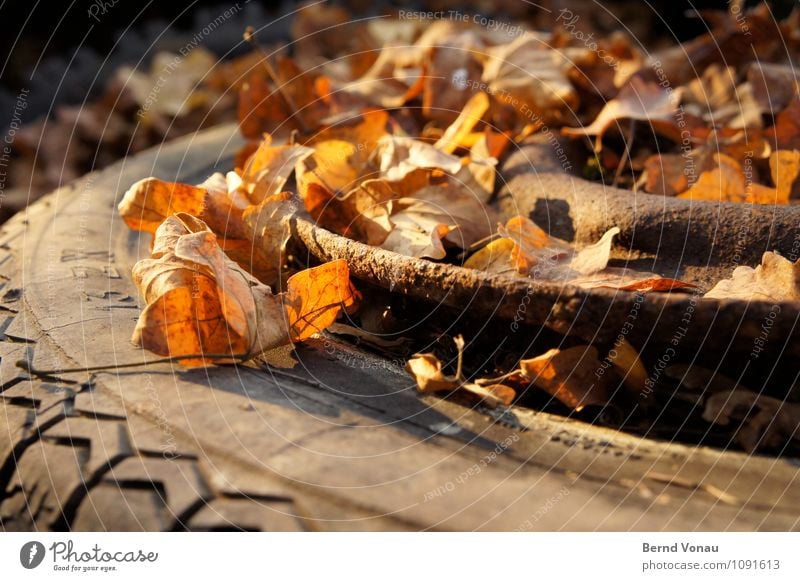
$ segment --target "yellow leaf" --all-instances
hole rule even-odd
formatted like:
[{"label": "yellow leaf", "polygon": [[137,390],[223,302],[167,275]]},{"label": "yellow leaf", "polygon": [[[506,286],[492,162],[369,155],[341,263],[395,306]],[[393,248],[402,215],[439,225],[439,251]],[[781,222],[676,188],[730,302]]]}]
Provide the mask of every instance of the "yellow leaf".
[{"label": "yellow leaf", "polygon": [[456,120],[450,125],[440,139],[436,142],[435,147],[446,153],[452,153],[459,147],[464,146],[465,140],[480,121],[489,108],[490,103],[489,98],[484,92],[478,92],[469,99]]}]

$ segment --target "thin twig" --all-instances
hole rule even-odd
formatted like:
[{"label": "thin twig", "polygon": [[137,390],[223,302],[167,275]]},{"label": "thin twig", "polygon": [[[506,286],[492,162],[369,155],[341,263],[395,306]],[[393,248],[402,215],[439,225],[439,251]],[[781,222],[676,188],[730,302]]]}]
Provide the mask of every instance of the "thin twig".
[{"label": "thin twig", "polygon": [[16,367],[20,368],[35,376],[53,376],[67,373],[90,372],[128,368],[141,367],[153,364],[181,362],[183,360],[203,359],[232,360],[243,362],[251,358],[252,354],[189,354],[132,363],[114,364],[80,367],[43,370],[34,368],[30,361],[24,359],[16,361]]}]

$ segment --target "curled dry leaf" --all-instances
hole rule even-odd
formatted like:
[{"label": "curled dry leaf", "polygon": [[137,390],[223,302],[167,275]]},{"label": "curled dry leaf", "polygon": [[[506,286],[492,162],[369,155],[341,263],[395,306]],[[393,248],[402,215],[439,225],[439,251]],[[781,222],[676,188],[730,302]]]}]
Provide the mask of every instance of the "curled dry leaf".
[{"label": "curled dry leaf", "polygon": [[413,171],[420,169],[439,169],[450,174],[455,174],[459,172],[462,166],[461,159],[442,151],[433,145],[409,137],[385,136],[378,144],[377,152],[381,177],[391,181],[400,181]]},{"label": "curled dry leaf", "polygon": [[739,266],[734,270],[731,278],[718,282],[709,292],[705,294],[703,298],[749,300],[778,301],[795,301],[800,300],[800,261],[794,263],[774,252],[765,252],[762,257],[762,263],[754,269],[747,266]]},{"label": "curled dry leaf", "polygon": [[[460,369],[453,375],[445,375],[442,363],[433,353],[416,354],[406,362],[406,369],[415,380],[420,393],[432,393],[442,391],[454,391],[459,389],[476,396],[489,406],[494,407],[498,405],[510,405],[516,395],[515,389],[499,383],[483,385],[467,381],[460,373]],[[459,357],[463,356],[463,342],[458,337],[456,343],[459,348]]]},{"label": "curled dry leaf", "polygon": [[669,137],[679,137],[680,132],[676,131],[675,116],[682,89],[670,91],[654,83],[647,82],[638,77],[633,77],[630,81],[619,93],[616,98],[608,102],[597,116],[592,124],[586,127],[561,129],[563,134],[570,137],[589,136],[596,136],[596,149],[601,149],[603,135],[612,126],[624,119],[630,119],[649,122],[653,128]]},{"label": "curled dry leaf", "polygon": [[364,74],[355,80],[344,82],[331,80],[331,98],[340,102],[343,108],[374,106],[384,108],[398,108],[421,94],[424,86],[425,79],[418,68],[415,76],[398,74],[398,53],[403,52],[403,48],[387,46],[382,50],[373,64]]},{"label": "curled dry leaf", "polygon": [[247,193],[250,203],[259,204],[269,197],[281,193],[284,189],[286,183],[293,172],[297,163],[305,159],[315,151],[311,148],[299,145],[272,145],[272,137],[267,134],[262,142],[252,155],[247,159],[241,174],[241,188]]},{"label": "curled dry leaf", "polygon": [[624,268],[608,267],[614,237],[621,231],[615,227],[606,232],[597,243],[576,251],[566,242],[550,236],[529,219],[522,216],[517,216],[497,228],[502,238],[493,241],[469,257],[463,266],[490,273],[501,274],[524,275],[540,280],[564,283],[585,288],[609,288],[633,292],[669,291],[696,287],[692,284],[646,272],[639,272]]},{"label": "curled dry leaf", "polygon": [[[216,172],[199,186],[167,182],[152,177],[135,183],[126,193],[118,206],[120,214],[131,229],[154,234],[165,219],[178,213],[186,213],[203,221],[218,236],[217,240],[227,255],[260,280],[268,284],[275,284],[284,263],[284,253],[289,234],[288,220],[297,209],[291,195],[287,192],[267,195],[256,205],[250,205],[246,186],[251,183],[260,198],[262,193],[282,187],[286,176],[284,170],[277,170],[283,177],[262,173],[262,178],[244,181],[236,172],[229,172],[227,178]],[[261,188],[260,183],[267,183],[269,187]]]},{"label": "curled dry leaf", "polygon": [[714,393],[706,401],[703,418],[708,422],[726,426],[732,421],[744,421],[737,433],[737,439],[745,450],[752,452],[762,449],[782,449],[789,440],[800,440],[800,405],[742,389]]},{"label": "curled dry leaf", "polygon": [[390,217],[393,229],[381,246],[399,253],[411,256],[440,259],[445,257],[446,251],[443,244],[445,240],[462,249],[489,235],[495,214],[493,210],[483,204],[482,201],[463,188],[446,183],[444,184],[427,186],[406,197],[397,199],[392,203],[393,211]]},{"label": "curled dry leaf", "polygon": [[533,385],[545,391],[566,405],[578,411],[587,405],[604,405],[609,399],[607,376],[597,373],[601,366],[596,348],[591,346],[577,346],[563,350],[552,349],[537,357],[519,361],[523,377],[529,379]]},{"label": "curled dry leaf", "polygon": [[[180,213],[166,219],[157,231],[151,258],[140,261],[134,266],[133,277],[147,304],[138,321],[133,336],[134,343],[162,356],[230,355],[237,358],[247,358],[278,346],[302,340],[334,321],[343,306],[351,306],[357,298],[350,284],[346,263],[338,260],[304,272],[289,279],[286,293],[273,295],[270,288],[254,279],[223,253],[214,234],[202,221],[187,214]],[[220,358],[197,358],[182,361],[187,365],[206,365]]]},{"label": "curled dry leaf", "polygon": [[[480,268],[488,272],[501,273],[513,272],[544,279],[568,281],[581,275],[587,275],[602,271],[607,266],[614,236],[620,232],[619,228],[613,228],[604,234],[601,240],[577,252],[568,243],[550,236],[529,219],[522,216],[516,216],[497,228],[503,239],[494,241],[476,253],[465,262],[464,266],[468,268]],[[511,245],[503,240],[511,241]]]},{"label": "curled dry leaf", "polygon": [[602,146],[603,135],[612,125],[617,124],[624,119],[631,119],[650,122],[655,130],[663,133],[668,136],[675,137],[675,115],[682,90],[669,91],[655,83],[649,83],[637,77],[633,77],[630,81],[619,93],[616,98],[609,101],[597,116],[592,124],[587,127],[566,127],[560,131],[570,137],[578,137],[592,135],[596,136],[595,147],[599,150]]}]

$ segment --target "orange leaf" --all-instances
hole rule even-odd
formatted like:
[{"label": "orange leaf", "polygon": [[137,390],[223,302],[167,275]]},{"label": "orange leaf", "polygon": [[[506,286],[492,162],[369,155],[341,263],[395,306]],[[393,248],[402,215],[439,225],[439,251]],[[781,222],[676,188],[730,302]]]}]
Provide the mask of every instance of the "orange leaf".
[{"label": "orange leaf", "polygon": [[[250,276],[222,252],[215,236],[202,221],[187,214],[180,213],[166,219],[157,231],[151,258],[139,261],[133,268],[133,277],[147,304],[137,322],[133,338],[134,343],[162,356],[227,355],[246,358],[276,347],[305,339],[333,322],[343,306],[354,305],[356,293],[350,285],[346,262],[338,261],[299,273],[288,280],[289,291],[275,296],[270,288]],[[184,365],[197,366],[221,361],[219,357],[181,360]]]},{"label": "orange leaf", "polygon": [[534,385],[555,397],[568,406],[578,411],[587,405],[607,403],[609,396],[605,376],[595,374],[601,367],[598,357],[597,349],[591,346],[578,346],[562,350],[552,349],[540,356],[530,359],[519,361],[523,375],[531,380]]},{"label": "orange leaf", "polygon": [[289,327],[289,334],[293,342],[302,341],[323,330],[335,321],[343,308],[347,309],[355,305],[360,296],[350,282],[349,271],[346,261],[341,259],[299,272],[288,279],[287,290],[284,294],[284,306]]}]

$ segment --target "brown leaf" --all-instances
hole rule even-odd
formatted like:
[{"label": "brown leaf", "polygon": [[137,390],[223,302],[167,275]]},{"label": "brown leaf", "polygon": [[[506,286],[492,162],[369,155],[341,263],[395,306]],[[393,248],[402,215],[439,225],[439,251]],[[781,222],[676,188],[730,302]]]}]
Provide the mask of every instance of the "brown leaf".
[{"label": "brown leaf", "polygon": [[800,262],[793,263],[780,255],[772,252],[765,252],[762,258],[762,263],[754,269],[747,266],[739,266],[734,270],[731,278],[718,282],[709,292],[705,294],[703,298],[747,300],[778,301],[793,301],[800,300]]},{"label": "brown leaf", "polygon": [[366,112],[348,122],[323,129],[305,144],[314,149],[314,154],[297,162],[296,171],[298,191],[302,199],[306,201],[309,185],[314,183],[334,194],[348,192],[355,188],[361,180],[377,177],[371,161],[380,139],[387,134],[386,127],[389,117],[386,111],[375,110]]},{"label": "brown leaf", "polygon": [[353,108],[370,106],[375,106],[383,108],[397,108],[420,95],[424,87],[425,77],[418,73],[415,77],[397,78],[396,73],[398,51],[402,51],[402,47],[384,47],[377,59],[365,73],[356,79],[348,82],[341,82],[331,79],[329,95],[334,99],[340,102],[340,107]]},{"label": "brown leaf", "polygon": [[686,112],[696,116],[717,127],[742,128],[758,128],[762,127],[761,109],[753,95],[752,85],[745,83],[736,86],[736,73],[734,67],[723,67],[715,62],[705,70],[700,78],[694,79],[686,85],[682,101]]},{"label": "brown leaf", "polygon": [[646,82],[635,76],[619,93],[616,98],[608,102],[597,116],[592,124],[587,127],[575,128],[563,128],[562,133],[570,137],[587,136],[596,136],[596,149],[601,149],[603,134],[613,125],[618,125],[621,120],[630,119],[649,122],[655,130],[668,136],[676,137],[675,114],[681,93],[680,89],[669,91],[654,83]]},{"label": "brown leaf", "polygon": [[644,165],[646,174],[645,191],[650,193],[668,196],[674,196],[687,190],[690,186],[687,174],[687,160],[682,154],[656,154],[647,158]]},{"label": "brown leaf", "polygon": [[687,191],[676,196],[679,198],[700,201],[751,203],[764,204],[788,204],[788,193],[752,182],[748,183],[745,173],[738,162],[725,154],[714,154],[714,160],[719,166],[715,169],[703,172],[695,184]]},{"label": "brown leaf", "polygon": [[[494,407],[498,405],[510,405],[516,395],[515,389],[499,383],[481,385],[467,381],[457,375],[447,375],[443,373],[441,361],[433,353],[415,354],[406,362],[406,370],[415,379],[419,393],[432,393],[442,391],[453,391],[461,389],[477,397],[489,406]],[[456,342],[460,350],[463,349],[463,343]]]},{"label": "brown leaf", "polygon": [[392,212],[389,218],[393,229],[381,246],[399,253],[419,257],[425,256],[437,259],[444,258],[446,253],[443,243],[445,239],[452,244],[460,248],[466,248],[475,242],[491,234],[492,225],[495,220],[495,213],[478,198],[465,189],[447,183],[439,185],[431,185],[423,188],[406,197],[398,198],[392,202]]},{"label": "brown leaf", "polygon": [[520,360],[520,367],[524,376],[532,381],[533,385],[545,391],[578,412],[587,405],[601,405],[607,403],[609,397],[607,381],[603,375],[598,376],[597,371],[601,366],[599,361],[597,349],[591,346],[577,346],[563,350],[552,349],[536,358]]},{"label": "brown leaf", "polygon": [[570,284],[589,289],[596,288],[609,288],[623,291],[644,293],[651,292],[668,292],[675,290],[697,288],[696,285],[675,279],[666,278],[647,272],[639,272],[623,268],[609,267],[602,271],[591,275],[569,280]]},{"label": "brown leaf", "polygon": [[[256,302],[250,288],[257,283],[226,257],[216,242],[216,238],[203,222],[187,214],[168,217],[157,230],[152,259],[138,261],[133,270],[133,278],[147,304],[138,321],[133,336],[134,343],[162,356],[217,354],[245,355],[250,353],[255,342],[255,331],[259,317],[282,322],[282,311],[279,300]],[[276,325],[276,330],[260,340],[267,349],[288,342],[288,336],[280,334],[280,325]],[[184,361],[188,365],[206,365],[214,360],[196,359]]]},{"label": "brown leaf", "polygon": [[293,342],[302,341],[324,330],[335,321],[343,309],[349,309],[356,305],[360,296],[349,280],[349,269],[345,260],[335,260],[314,268],[304,270],[290,277],[287,283],[287,291],[282,295],[289,327],[289,336]]},{"label": "brown leaf", "polygon": [[637,396],[645,393],[650,375],[642,362],[638,352],[626,339],[622,338],[617,341],[608,355],[608,359],[616,369],[622,379],[625,386],[630,392]]},{"label": "brown leaf", "polygon": [[567,282],[574,278],[599,272],[606,269],[614,236],[619,233],[619,228],[612,228],[596,243],[577,251],[564,241],[551,237],[529,219],[521,216],[517,216],[497,228],[500,235],[512,241],[513,245],[496,241],[479,251],[467,260],[464,266],[470,268],[477,266],[491,266],[496,273],[513,272],[546,280],[558,280]]},{"label": "brown leaf", "polygon": [[762,62],[755,62],[750,64],[747,73],[747,81],[752,87],[753,95],[762,112],[773,115],[783,110],[790,102],[800,87],[798,83],[797,74],[794,67],[787,65]]},{"label": "brown leaf", "polygon": [[238,114],[240,129],[243,136],[252,139],[260,139],[263,133],[269,133],[275,136],[288,137],[293,130],[312,131],[319,126],[327,112],[316,90],[313,77],[303,71],[289,58],[279,58],[274,69],[277,79],[278,88],[273,89],[272,81],[263,62],[253,68],[246,81],[239,90]]},{"label": "brown leaf", "polygon": [[[160,114],[170,117],[186,116],[192,110],[205,104],[212,98],[212,94],[202,85],[201,81],[215,65],[218,58],[200,46],[184,57],[166,52],[159,52],[154,57],[148,74],[126,67],[122,67],[116,71],[116,76],[132,94],[142,113],[141,123],[149,124],[151,116]],[[164,72],[170,71],[167,77]]]},{"label": "brown leaf", "polygon": [[470,97],[477,92],[476,83],[481,77],[482,67],[480,58],[486,46],[479,30],[447,21],[439,20],[429,27],[415,43],[415,47],[424,55],[422,62],[426,72],[424,79],[422,111],[426,117],[447,124],[452,123],[463,109]]},{"label": "brown leaf", "polygon": [[413,171],[420,169],[438,169],[451,174],[455,174],[459,172],[462,166],[461,159],[457,157],[441,151],[434,146],[419,140],[407,137],[385,136],[378,142],[377,153],[382,178],[392,181],[400,181]]},{"label": "brown leaf", "polygon": [[796,94],[789,105],[777,115],[773,129],[773,133],[776,145],[776,149],[800,150],[800,94]]}]

